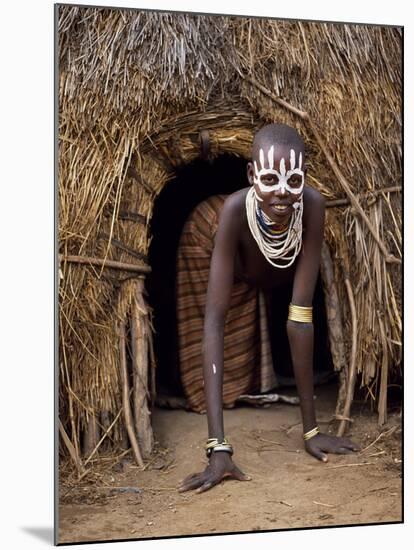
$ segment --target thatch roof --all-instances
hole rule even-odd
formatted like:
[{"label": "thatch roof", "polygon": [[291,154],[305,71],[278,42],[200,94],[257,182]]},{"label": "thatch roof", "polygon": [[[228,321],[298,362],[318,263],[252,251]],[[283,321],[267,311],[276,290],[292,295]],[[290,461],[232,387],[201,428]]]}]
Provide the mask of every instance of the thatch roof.
[{"label": "thatch roof", "polygon": [[[353,205],[328,210],[326,236],[333,262],[344,328],[347,359],[352,355],[352,314],[347,283],[349,277],[357,313],[356,370],[372,398],[381,402],[383,420],[388,370],[398,369],[401,361],[401,265],[387,261],[384,250],[398,259],[401,255],[401,194],[378,191],[401,184],[401,29],[351,24],[306,23],[231,16],[208,16],[60,5],[59,18],[59,249],[61,254],[60,319],[61,419],[75,443],[90,414],[105,411],[114,417],[121,409],[117,321],[125,318],[136,300],[133,280],[120,281],[135,274],[64,261],[63,257],[84,256],[144,265],[151,237],[148,230],[154,199],[174,173],[175,167],[200,156],[199,134],[204,128],[210,131],[212,157],[226,151],[248,158],[253,132],[264,123],[277,120],[297,127],[308,145],[309,182],[331,200],[348,196],[315,136],[315,128],[322,137],[331,156],[372,225],[371,230]],[[314,127],[261,91],[259,86],[309,115]],[[122,435],[117,425],[111,433],[115,443]],[[128,218],[127,213],[136,213],[135,222]]]}]

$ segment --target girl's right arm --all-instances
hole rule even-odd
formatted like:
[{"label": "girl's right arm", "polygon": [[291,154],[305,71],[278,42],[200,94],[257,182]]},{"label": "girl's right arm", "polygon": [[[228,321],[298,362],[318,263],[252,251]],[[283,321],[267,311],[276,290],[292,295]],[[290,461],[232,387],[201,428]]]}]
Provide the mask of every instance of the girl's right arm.
[{"label": "girl's right arm", "polygon": [[[221,441],[225,435],[223,421],[223,402],[222,398],[223,384],[224,325],[231,298],[234,274],[234,262],[242,221],[242,214],[240,201],[241,197],[237,194],[228,196],[223,206],[216,235],[214,248],[211,259],[205,314],[203,344],[203,364],[204,388],[207,411],[208,433],[208,438],[217,438]],[[233,462],[229,453],[222,451],[211,453],[209,464],[204,472],[188,476],[181,484],[180,491],[195,489],[199,492],[206,490],[217,484],[225,477],[229,476],[241,480],[251,479],[241,472]]]}]

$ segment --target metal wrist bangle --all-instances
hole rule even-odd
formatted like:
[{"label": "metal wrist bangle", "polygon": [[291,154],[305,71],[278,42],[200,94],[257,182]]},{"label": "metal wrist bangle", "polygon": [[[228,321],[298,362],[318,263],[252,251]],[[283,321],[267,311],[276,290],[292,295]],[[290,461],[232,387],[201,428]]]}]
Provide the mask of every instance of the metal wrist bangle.
[{"label": "metal wrist bangle", "polygon": [[231,445],[217,445],[213,447],[206,449],[206,454],[208,458],[210,457],[213,451],[216,452],[226,452],[230,454],[231,455],[233,455],[233,449]]},{"label": "metal wrist bangle", "polygon": [[231,445],[225,437],[223,437],[222,441],[219,441],[218,438],[211,438],[207,439],[205,447],[206,449],[215,447],[216,445],[220,444]]},{"label": "metal wrist bangle", "polygon": [[317,435],[320,431],[318,425],[311,430],[303,434],[303,439],[306,441]]}]

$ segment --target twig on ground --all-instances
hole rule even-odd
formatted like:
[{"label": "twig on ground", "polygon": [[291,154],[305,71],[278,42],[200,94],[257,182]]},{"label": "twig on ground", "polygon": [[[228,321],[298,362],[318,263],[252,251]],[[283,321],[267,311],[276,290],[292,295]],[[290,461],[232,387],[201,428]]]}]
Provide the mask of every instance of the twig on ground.
[{"label": "twig on ground", "polygon": [[105,457],[100,457],[89,460],[88,462],[92,463],[96,462],[100,463],[105,462],[109,462],[113,461],[117,463],[127,454],[133,449],[129,448],[128,448],[119,455],[115,456]]},{"label": "twig on ground", "polygon": [[268,443],[280,446],[284,446],[283,445],[282,443],[276,442],[272,440],[268,440],[259,436],[255,434],[254,437],[258,440]]},{"label": "twig on ground", "polygon": [[293,505],[285,501],[282,500],[278,502],[281,502],[279,503],[285,505],[289,507],[294,507]]},{"label": "twig on ground", "polygon": [[285,431],[286,435],[289,435],[292,430],[296,427],[302,425],[302,423],[300,422],[295,424],[294,424],[291,426]]},{"label": "twig on ground", "polygon": [[397,428],[397,426],[394,426],[385,432],[382,432],[375,440],[366,447],[360,451],[361,455],[363,453],[377,442],[379,439],[388,435],[391,435]]},{"label": "twig on ground", "polygon": [[366,456],[369,458],[370,457],[373,457],[385,454],[386,451],[383,450]]},{"label": "twig on ground", "polygon": [[175,487],[141,487],[142,490],[153,491],[153,492],[164,491],[174,491],[174,492],[178,489]]},{"label": "twig on ground", "polygon": [[328,469],[333,469],[345,467],[361,466],[372,465],[377,464],[374,462],[367,462],[363,463],[358,463],[346,464],[330,466],[329,465]]}]

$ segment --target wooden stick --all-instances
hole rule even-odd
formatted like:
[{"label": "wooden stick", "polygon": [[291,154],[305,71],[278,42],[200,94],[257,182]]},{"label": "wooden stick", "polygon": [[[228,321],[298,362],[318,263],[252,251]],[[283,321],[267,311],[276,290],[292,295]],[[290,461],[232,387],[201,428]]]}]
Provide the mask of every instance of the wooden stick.
[{"label": "wooden stick", "polygon": [[[114,457],[113,456],[105,457],[101,457],[95,458],[90,460],[91,463],[98,462],[107,462],[111,461],[115,462],[119,462],[119,460],[131,451],[131,450],[130,446],[129,448],[125,450],[120,454]],[[121,411],[122,413],[122,408]]]},{"label": "wooden stick", "polygon": [[326,314],[331,353],[335,371],[339,373],[340,382],[336,407],[336,415],[343,409],[345,401],[346,391],[346,361],[345,346],[343,336],[343,326],[341,314],[341,309],[338,296],[334,274],[333,264],[329,248],[324,240],[322,247],[321,256],[321,275],[323,282]]},{"label": "wooden stick", "polygon": [[151,272],[151,268],[146,265],[142,266],[111,260],[106,260],[84,256],[63,255],[59,255],[59,259],[67,262],[83,264],[87,264],[106,267],[126,271],[134,272],[142,274],[146,274]]},{"label": "wooden stick", "polygon": [[120,353],[120,366],[122,385],[122,393],[123,409],[126,428],[131,445],[137,463],[142,469],[144,466],[142,456],[139,448],[134,429],[129,399],[130,392],[128,385],[128,377],[126,359],[126,342],[125,325],[123,321],[118,325]]},{"label": "wooden stick", "polygon": [[343,325],[341,315],[341,310],[335,281],[334,274],[333,264],[329,248],[325,241],[322,243],[321,260],[321,274],[324,285],[324,294],[331,350],[335,370],[340,371],[346,367],[345,348],[343,337]]},{"label": "wooden stick", "polygon": [[334,469],[346,467],[350,467],[361,466],[372,465],[377,464],[374,462],[364,462],[366,463],[361,463],[343,464],[331,466],[328,466],[327,469]]},{"label": "wooden stick", "polygon": [[120,434],[120,446],[121,448],[126,450],[131,449],[130,445],[129,444],[128,436],[124,423],[120,423],[119,427],[118,427]]},{"label": "wooden stick", "polygon": [[109,431],[111,423],[110,418],[110,411],[105,408],[100,412],[99,425],[104,435],[105,439],[104,443],[102,446],[102,451],[110,450],[111,446],[111,441],[113,445],[115,443],[113,438],[109,436]]},{"label": "wooden stick", "polygon": [[[141,214],[134,212],[124,210],[120,210],[118,213],[118,219],[120,219],[124,221],[131,221],[145,225],[146,225],[147,221],[145,216]],[[111,218],[113,214],[110,214]],[[109,217],[109,214],[108,215],[107,217]]]},{"label": "wooden stick", "polygon": [[97,419],[93,413],[89,413],[89,416],[86,428],[83,435],[83,456],[89,456],[99,440],[99,435],[100,429],[98,425]]},{"label": "wooden stick", "polygon": [[92,458],[104,440],[108,435],[110,431],[115,424],[119,417],[122,411],[122,408],[121,408],[113,421],[107,429],[99,441],[94,448],[85,462],[85,466],[89,463]]},{"label": "wooden stick", "polygon": [[120,241],[112,237],[108,234],[104,232],[100,232],[97,238],[101,238],[105,239],[110,240],[110,243],[121,250],[125,251],[126,252],[132,256],[140,260],[147,262],[148,259],[146,255],[135,250],[129,247]]},{"label": "wooden stick", "polygon": [[[368,197],[372,195],[376,196],[385,193],[401,192],[402,188],[401,186],[393,186],[387,187],[381,189],[377,189],[357,196],[365,197],[363,198]],[[328,208],[341,206],[345,206],[350,204],[350,198],[345,198],[343,199],[335,199],[326,201],[325,206]]]},{"label": "wooden stick", "polygon": [[130,330],[131,336],[132,369],[133,382],[132,385],[133,394],[132,398],[133,408],[132,406],[136,433],[139,434],[139,417],[140,413],[139,386],[144,383],[139,380],[139,365],[138,367],[139,360],[139,350],[142,343],[141,339],[139,323],[139,315],[134,303],[131,306]]},{"label": "wooden stick", "polygon": [[135,304],[133,304],[131,311],[131,330],[133,371],[134,379],[134,391],[133,396],[135,425],[139,443],[144,457],[148,458],[152,452],[153,444],[153,433],[151,425],[151,413],[148,405],[150,398],[148,387],[148,335],[147,331],[148,327],[148,311],[142,295],[144,288],[143,280],[139,280],[135,282]]},{"label": "wooden stick", "polygon": [[279,97],[272,93],[266,88],[251,76],[245,75],[238,71],[241,76],[259,89],[266,95],[286,109],[293,113],[297,115],[304,120],[308,120],[309,116],[307,112],[298,109]]},{"label": "wooden stick", "polygon": [[156,400],[156,369],[157,367],[155,353],[154,351],[153,332],[148,319],[148,338],[149,342],[150,360],[151,384],[150,386],[151,404],[154,405]]},{"label": "wooden stick", "polygon": [[378,405],[378,424],[381,426],[387,422],[387,394],[388,372],[388,367],[387,358],[385,352],[387,348],[387,344],[384,325],[382,320],[379,316],[378,319],[383,347],[383,351],[381,367],[380,386],[379,398]]},{"label": "wooden stick", "polygon": [[327,160],[349,198],[350,202],[360,215],[365,224],[368,228],[383,254],[386,262],[389,263],[396,263],[400,264],[401,260],[390,254],[382,240],[380,238],[375,229],[362,208],[344,176],[328,150],[315,124],[307,117],[307,123],[311,129],[320,147],[324,153]]},{"label": "wooden stick", "polygon": [[72,431],[73,443],[77,456],[80,456],[80,453],[78,443],[78,435],[75,422],[73,410],[73,400],[72,393],[76,396],[71,387],[70,380],[67,363],[66,353],[65,349],[66,347],[63,328],[61,315],[59,315],[59,322],[60,332],[62,343],[62,349],[64,373],[67,382],[68,396],[69,414],[71,425]]},{"label": "wooden stick", "polygon": [[349,422],[353,422],[354,420],[352,418],[339,414],[334,414],[333,417],[334,420],[344,420]]},{"label": "wooden stick", "polygon": [[374,445],[375,445],[376,442],[383,437],[395,432],[397,428],[397,426],[392,426],[390,429],[384,432],[381,432],[377,438],[367,446],[365,448],[360,451],[360,454],[364,453],[366,451]]},{"label": "wooden stick", "polygon": [[59,420],[59,431],[63,441],[66,446],[73,461],[78,471],[78,475],[84,475],[85,469],[79,456],[75,448],[67,434],[60,419]]},{"label": "wooden stick", "polygon": [[[350,418],[350,409],[353,398],[356,375],[356,363],[357,341],[357,330],[358,332],[356,309],[354,297],[348,274],[346,272],[345,277],[345,281],[351,313],[352,325],[352,345],[350,366],[349,370],[347,391],[343,413],[342,417]],[[341,419],[336,436],[341,437],[344,433],[347,424],[347,420]]]},{"label": "wooden stick", "polygon": [[313,501],[313,503],[319,505],[327,507],[334,507],[337,505],[327,504],[329,503],[324,503],[316,501]]},{"label": "wooden stick", "polygon": [[252,77],[242,74],[241,76],[246,80],[250,82],[259,89],[266,95],[274,101],[301,118],[307,123],[333,171],[347,195],[352,205],[358,212],[368,228],[383,254],[387,263],[396,263],[401,264],[401,260],[390,253],[383,242],[377,234],[375,229],[357,200],[349,185],[329,151],[319,131],[316,126],[310,118],[308,113],[300,110],[280,98],[271,92]]},{"label": "wooden stick", "polygon": [[62,342],[64,361],[64,366],[66,373],[68,393],[69,416],[72,429],[72,435],[74,448],[76,452],[77,456],[80,456],[80,452],[78,440],[78,434],[75,421],[74,414],[74,410],[72,393],[72,389],[70,383],[68,369],[66,361],[65,344],[62,335]]}]

